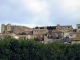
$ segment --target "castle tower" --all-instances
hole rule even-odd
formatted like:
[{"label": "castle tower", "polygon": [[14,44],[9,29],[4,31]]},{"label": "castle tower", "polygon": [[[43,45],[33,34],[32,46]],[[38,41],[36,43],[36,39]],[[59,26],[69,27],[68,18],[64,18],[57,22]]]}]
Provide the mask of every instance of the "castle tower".
[{"label": "castle tower", "polygon": [[6,24],[1,24],[1,32],[2,34],[5,33],[6,28],[5,25]]},{"label": "castle tower", "polygon": [[56,30],[57,29],[59,29],[60,25],[61,24],[57,24]]},{"label": "castle tower", "polygon": [[13,31],[12,30],[10,22],[8,25],[7,23],[7,27],[5,28],[7,28],[7,32]]}]

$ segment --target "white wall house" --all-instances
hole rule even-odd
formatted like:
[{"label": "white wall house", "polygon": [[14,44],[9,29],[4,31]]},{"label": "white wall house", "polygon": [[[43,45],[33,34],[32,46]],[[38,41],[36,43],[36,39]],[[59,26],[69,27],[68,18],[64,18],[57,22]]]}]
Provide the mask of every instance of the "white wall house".
[{"label": "white wall house", "polygon": [[68,36],[69,36],[69,32],[65,32],[64,34],[64,38]]},{"label": "white wall house", "polygon": [[80,34],[79,34],[72,40],[72,44],[80,44]]},{"label": "white wall house", "polygon": [[73,39],[74,38],[79,34],[80,34],[80,33],[74,32],[70,33],[69,34],[69,38]]}]

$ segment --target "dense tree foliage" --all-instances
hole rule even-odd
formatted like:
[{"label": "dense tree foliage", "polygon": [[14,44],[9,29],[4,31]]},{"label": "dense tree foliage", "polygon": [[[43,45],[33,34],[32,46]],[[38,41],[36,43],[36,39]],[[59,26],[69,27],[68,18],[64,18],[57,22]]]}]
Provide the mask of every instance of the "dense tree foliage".
[{"label": "dense tree foliage", "polygon": [[10,37],[5,37],[5,39],[1,40],[0,41],[0,60],[80,60],[80,45],[78,44],[64,44],[57,42],[49,44],[45,44],[43,43],[37,42],[34,40],[35,41],[31,40],[22,40],[24,39],[20,40],[22,39],[18,40]]}]

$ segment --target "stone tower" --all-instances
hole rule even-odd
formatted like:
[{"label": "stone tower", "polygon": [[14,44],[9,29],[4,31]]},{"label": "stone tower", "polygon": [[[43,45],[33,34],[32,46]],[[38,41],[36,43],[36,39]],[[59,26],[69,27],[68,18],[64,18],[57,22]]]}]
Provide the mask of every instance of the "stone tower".
[{"label": "stone tower", "polygon": [[13,29],[11,29],[11,24],[7,24],[7,28],[6,26],[8,32],[9,32]]},{"label": "stone tower", "polygon": [[57,24],[56,30],[57,28],[59,31],[60,25],[61,24]]},{"label": "stone tower", "polygon": [[1,27],[1,33],[5,33],[6,28],[5,24],[2,24]]}]

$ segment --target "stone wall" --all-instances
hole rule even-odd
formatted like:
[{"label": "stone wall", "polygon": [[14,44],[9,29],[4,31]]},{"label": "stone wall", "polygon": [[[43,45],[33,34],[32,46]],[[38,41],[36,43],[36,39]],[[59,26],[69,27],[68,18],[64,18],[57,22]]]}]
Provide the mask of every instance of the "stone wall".
[{"label": "stone wall", "polygon": [[49,31],[46,29],[34,29],[33,31],[33,35],[38,34],[45,34]]},{"label": "stone wall", "polygon": [[80,32],[80,24],[77,24],[76,28],[77,26],[77,32]]},{"label": "stone wall", "polygon": [[8,24],[7,25],[3,24],[1,26],[1,33],[4,34],[2,33],[7,34],[12,33],[19,34],[23,32],[25,32],[25,30],[29,29],[27,30],[31,29],[25,26],[19,26]]}]

